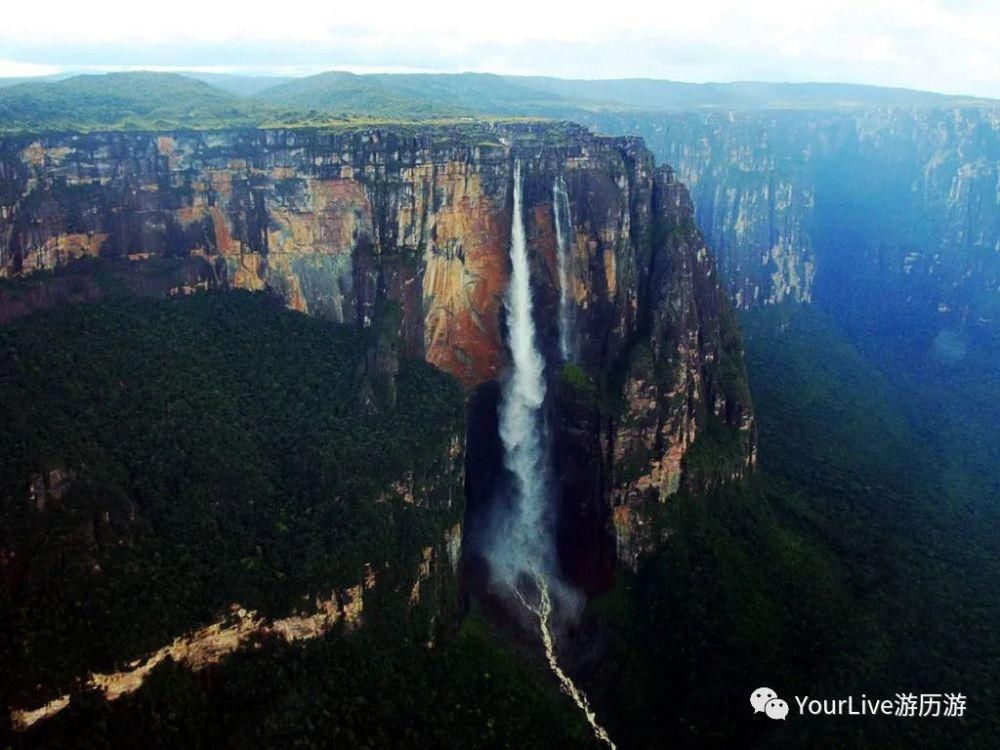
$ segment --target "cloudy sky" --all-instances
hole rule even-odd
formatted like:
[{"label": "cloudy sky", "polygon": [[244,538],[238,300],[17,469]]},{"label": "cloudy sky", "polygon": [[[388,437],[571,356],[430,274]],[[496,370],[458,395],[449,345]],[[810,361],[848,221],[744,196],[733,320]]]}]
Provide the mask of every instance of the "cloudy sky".
[{"label": "cloudy sky", "polygon": [[741,80],[834,81],[900,86],[946,92],[1000,97],[1000,0],[641,0],[556,2],[552,0],[506,0],[494,4],[476,0],[271,0],[267,3],[178,0],[152,4],[126,0],[14,0],[5,4],[0,25],[0,76],[111,69],[173,69],[301,75],[328,70],[426,72],[482,71],[595,78],[650,77],[700,82]]}]

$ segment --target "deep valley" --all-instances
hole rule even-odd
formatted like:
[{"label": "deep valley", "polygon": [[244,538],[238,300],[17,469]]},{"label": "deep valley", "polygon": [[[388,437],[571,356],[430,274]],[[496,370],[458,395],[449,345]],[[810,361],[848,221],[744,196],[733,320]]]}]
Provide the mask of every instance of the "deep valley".
[{"label": "deep valley", "polygon": [[[997,587],[1000,583],[1000,110],[994,102],[869,87],[673,88],[664,85],[490,76],[325,75],[273,83],[249,94],[231,80],[142,73],[0,87],[0,663],[0,747],[355,747],[882,748],[995,747],[1000,736]],[[919,719],[800,717],[779,723],[753,713],[746,695],[763,684],[788,697],[962,692],[969,701],[964,716]]]}]

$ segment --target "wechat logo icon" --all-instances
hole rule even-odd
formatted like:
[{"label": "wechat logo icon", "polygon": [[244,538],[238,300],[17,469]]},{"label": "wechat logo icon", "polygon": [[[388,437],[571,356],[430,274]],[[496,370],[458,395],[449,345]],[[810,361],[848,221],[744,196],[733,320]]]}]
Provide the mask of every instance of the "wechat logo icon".
[{"label": "wechat logo icon", "polygon": [[755,714],[763,712],[770,718],[776,720],[783,720],[787,717],[789,710],[788,703],[777,696],[776,692],[766,687],[761,687],[751,693],[750,702]]}]

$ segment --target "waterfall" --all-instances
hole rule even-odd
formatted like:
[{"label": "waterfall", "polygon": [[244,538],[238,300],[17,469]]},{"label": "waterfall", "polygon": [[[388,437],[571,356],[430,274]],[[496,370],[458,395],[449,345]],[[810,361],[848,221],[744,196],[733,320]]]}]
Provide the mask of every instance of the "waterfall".
[{"label": "waterfall", "polygon": [[[493,542],[487,554],[493,573],[537,620],[546,659],[562,690],[581,710],[597,738],[614,750],[615,745],[598,721],[585,696],[558,663],[554,631],[551,624],[553,609],[551,590],[570,596],[555,574],[554,543],[549,505],[549,454],[542,410],[545,397],[544,360],[537,346],[530,283],[530,275],[522,203],[522,175],[520,162],[515,162],[510,254],[511,275],[505,301],[513,369],[504,385],[499,409],[500,435],[504,451],[504,464],[513,477],[512,504],[500,527],[495,529]],[[533,606],[522,590],[526,585],[533,588],[539,604]]]},{"label": "waterfall", "polygon": [[548,574],[552,560],[552,528],[548,497],[548,451],[545,443],[542,407],[545,395],[544,360],[537,347],[530,284],[530,274],[522,210],[522,184],[521,167],[517,162],[514,173],[513,214],[510,245],[511,275],[505,301],[513,370],[504,385],[499,410],[500,435],[504,450],[504,462],[513,479],[513,504],[494,543],[490,562],[494,572],[513,589],[519,577],[537,570]]},{"label": "waterfall", "polygon": [[559,285],[559,341],[560,353],[563,361],[571,361],[574,356],[573,347],[569,281],[569,235],[572,225],[567,191],[562,176],[557,176],[553,186],[553,211],[557,242],[557,266]]}]

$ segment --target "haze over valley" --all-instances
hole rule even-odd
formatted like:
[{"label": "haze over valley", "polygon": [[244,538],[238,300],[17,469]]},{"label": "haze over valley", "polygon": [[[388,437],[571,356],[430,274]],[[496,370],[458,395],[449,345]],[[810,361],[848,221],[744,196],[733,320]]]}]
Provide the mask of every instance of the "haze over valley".
[{"label": "haze over valley", "polygon": [[[385,9],[382,28],[350,8],[339,21],[296,0],[268,24],[228,9],[239,40],[221,36],[214,4],[187,35],[174,11],[156,28],[139,25],[124,6],[97,25],[85,11],[65,9],[29,40],[24,9],[12,10],[0,82],[0,733],[11,748],[234,747],[995,749],[1000,738],[1000,602],[1000,99],[988,4],[922,3],[907,16],[890,0],[856,8],[819,2],[811,23],[770,2],[754,18],[724,2],[666,13],[637,4],[597,24],[582,8],[474,25],[465,9]],[[838,715],[801,706],[861,695],[892,704],[884,715]],[[885,19],[879,36],[861,21]]]}]

